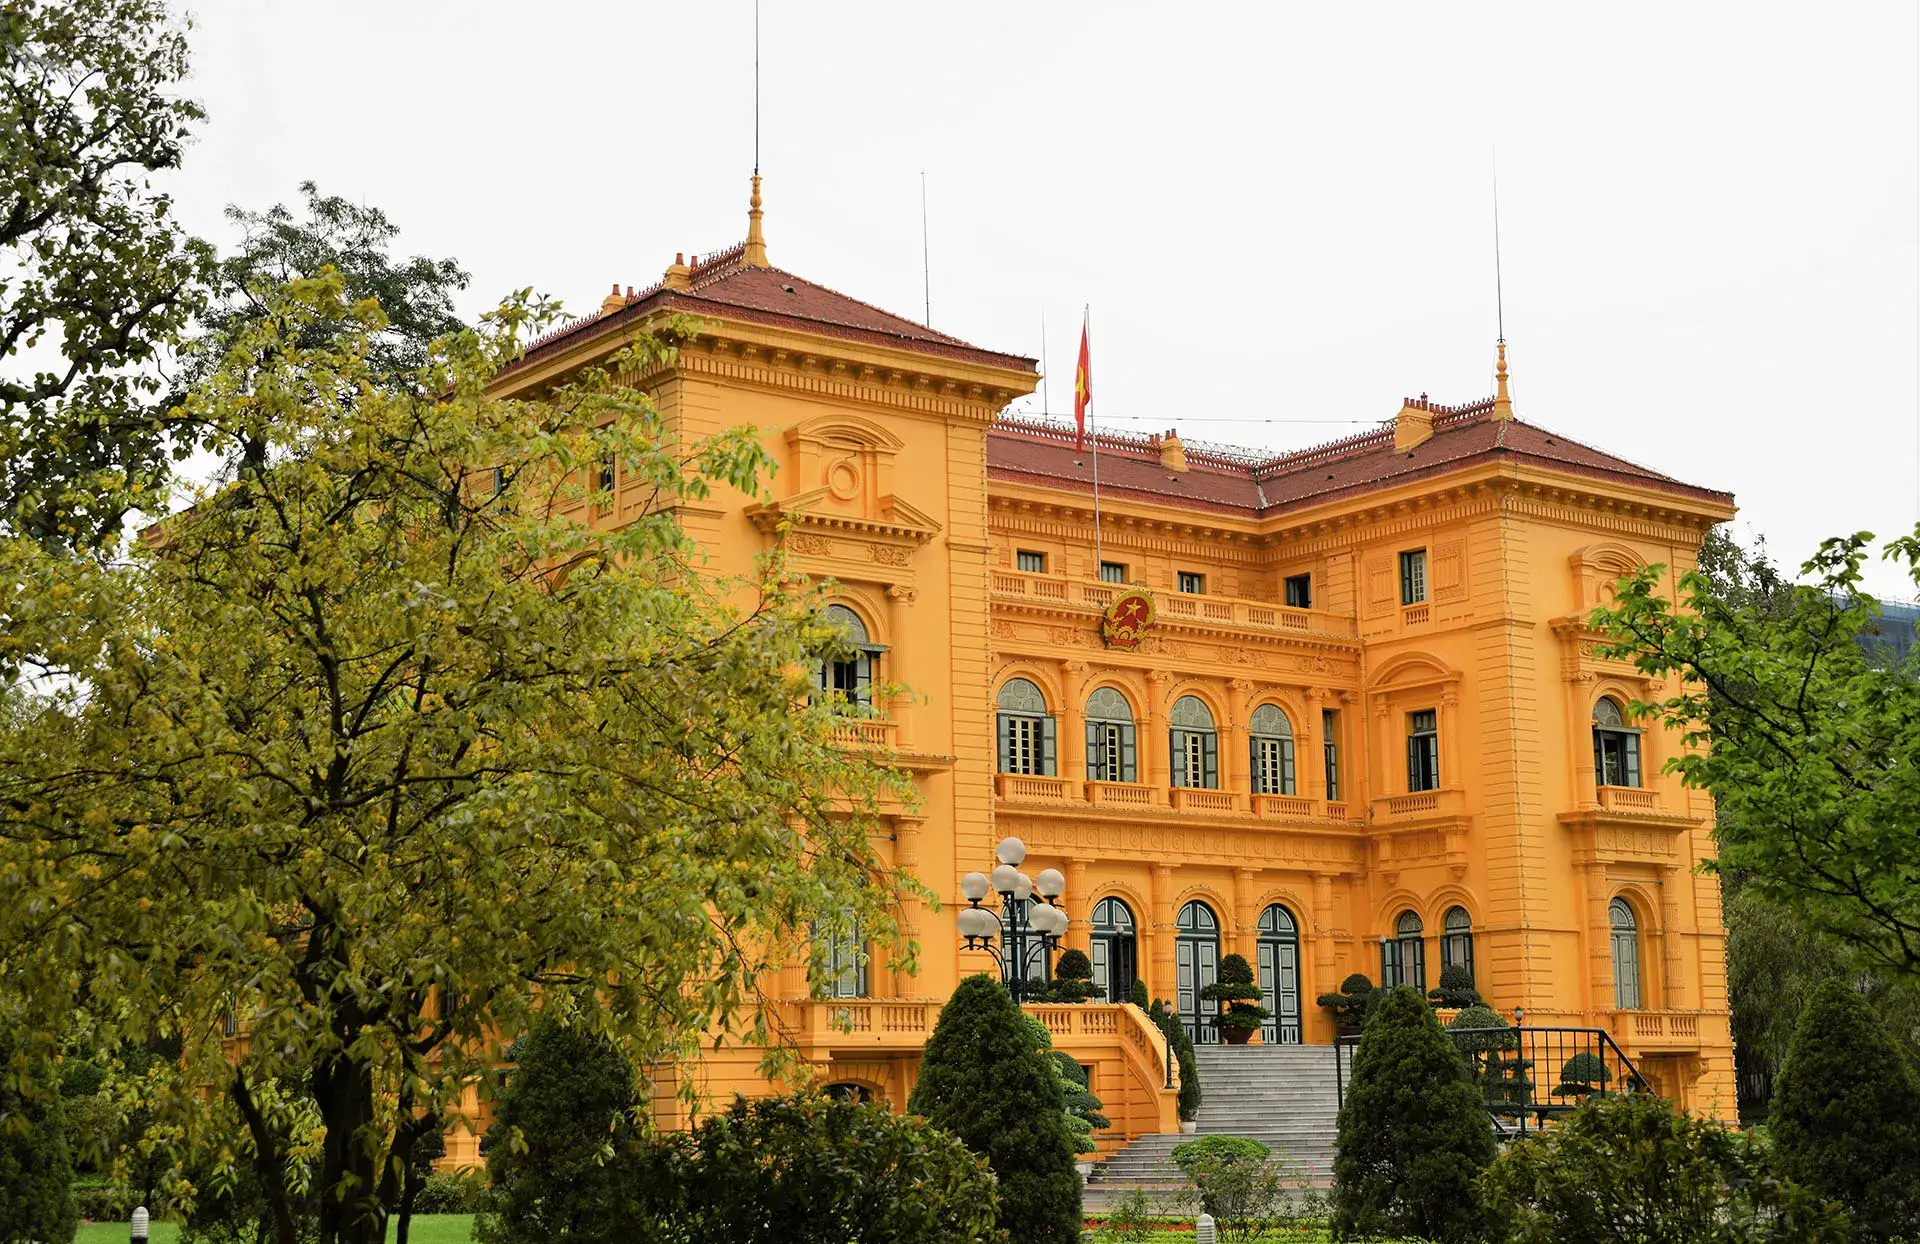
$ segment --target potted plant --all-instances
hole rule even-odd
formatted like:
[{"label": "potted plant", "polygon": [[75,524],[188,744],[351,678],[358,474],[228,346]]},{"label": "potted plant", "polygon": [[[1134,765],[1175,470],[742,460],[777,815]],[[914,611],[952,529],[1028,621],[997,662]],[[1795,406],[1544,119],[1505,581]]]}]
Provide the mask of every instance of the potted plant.
[{"label": "potted plant", "polygon": [[1376,989],[1370,979],[1361,973],[1353,973],[1343,980],[1339,991],[1320,995],[1317,1000],[1318,1004],[1331,1010],[1336,1029],[1343,1034],[1357,1033],[1363,1028],[1378,1000]]},{"label": "potted plant", "polygon": [[1260,1005],[1261,992],[1254,979],[1253,971],[1242,955],[1230,954],[1221,961],[1215,982],[1203,988],[1201,995],[1203,1000],[1226,1003],[1226,1010],[1212,1021],[1228,1044],[1246,1044],[1254,1033],[1272,1013]]},{"label": "potted plant", "polygon": [[1084,1003],[1093,996],[1093,970],[1089,957],[1077,948],[1063,953],[1054,966],[1053,980],[1047,1001],[1059,1003]]}]

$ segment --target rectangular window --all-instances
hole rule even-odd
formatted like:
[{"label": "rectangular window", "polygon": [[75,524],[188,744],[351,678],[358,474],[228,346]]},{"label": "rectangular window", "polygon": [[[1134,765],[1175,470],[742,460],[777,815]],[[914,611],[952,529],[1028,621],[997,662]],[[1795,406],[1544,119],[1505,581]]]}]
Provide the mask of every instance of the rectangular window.
[{"label": "rectangular window", "polygon": [[1052,776],[1055,771],[1055,743],[1054,720],[1051,716],[1041,717],[1003,712],[1000,716],[1000,772],[1012,774]]},{"label": "rectangular window", "polygon": [[1312,608],[1311,583],[1311,574],[1305,574],[1287,577],[1284,581],[1284,604],[1290,608],[1308,609]]},{"label": "rectangular window", "polygon": [[1212,731],[1175,729],[1170,732],[1171,742],[1170,752],[1172,763],[1171,784],[1176,787],[1211,789],[1218,789],[1218,768],[1217,737]]},{"label": "rectangular window", "polygon": [[1252,740],[1252,754],[1253,792],[1257,794],[1289,795],[1294,793],[1295,785],[1293,747],[1290,739],[1262,737]]},{"label": "rectangular window", "polygon": [[615,463],[609,459],[603,461],[599,467],[597,487],[601,492],[610,493],[614,490],[616,479]]},{"label": "rectangular window", "polygon": [[858,923],[855,919],[850,932],[840,936],[823,933],[821,937],[825,972],[825,992],[827,997],[849,999],[866,997],[868,993],[867,959]]},{"label": "rectangular window", "polygon": [[1339,801],[1338,730],[1337,713],[1333,710],[1322,710],[1322,725],[1326,794],[1326,798],[1331,801]]},{"label": "rectangular window", "polygon": [[1399,555],[1403,606],[1426,602],[1427,595],[1426,549],[1402,551]]},{"label": "rectangular window", "polygon": [[1628,731],[1594,730],[1595,764],[1599,784],[1609,786],[1639,787],[1641,783],[1639,760],[1638,736]]},{"label": "rectangular window", "polygon": [[1022,573],[1029,573],[1036,574],[1045,573],[1045,555],[1041,552],[1022,550],[1017,552],[1017,569]]},{"label": "rectangular window", "polygon": [[1408,792],[1436,790],[1439,786],[1437,710],[1426,710],[1410,714],[1408,745]]},{"label": "rectangular window", "polygon": [[1094,781],[1135,782],[1136,754],[1134,728],[1132,724],[1112,722],[1091,722],[1088,726],[1088,778]]},{"label": "rectangular window", "polygon": [[1103,581],[1116,584],[1125,584],[1128,580],[1127,567],[1124,563],[1101,561],[1099,565],[1099,578]]},{"label": "rectangular window", "polygon": [[1205,594],[1205,575],[1196,572],[1180,571],[1177,576],[1178,592],[1192,594]]}]

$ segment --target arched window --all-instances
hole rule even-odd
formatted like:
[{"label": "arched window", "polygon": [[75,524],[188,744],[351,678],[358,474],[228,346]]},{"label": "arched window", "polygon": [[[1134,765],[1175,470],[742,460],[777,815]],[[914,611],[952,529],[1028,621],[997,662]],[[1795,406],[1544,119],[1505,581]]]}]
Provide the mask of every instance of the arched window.
[{"label": "arched window", "polygon": [[842,632],[842,637],[825,656],[816,672],[816,683],[821,694],[836,695],[851,705],[865,706],[869,703],[876,659],[884,649],[872,643],[865,625],[857,613],[844,605],[832,604],[825,609],[826,619]]},{"label": "arched window", "polygon": [[1269,1044],[1299,1044],[1301,1039],[1298,925],[1291,912],[1280,904],[1271,904],[1262,911],[1257,924],[1256,971],[1263,998],[1262,1004],[1273,1014],[1263,1025],[1263,1042]]},{"label": "arched window", "polygon": [[1609,904],[1609,913],[1616,1010],[1634,1010],[1641,1008],[1640,965],[1636,918],[1630,905],[1623,899],[1615,897]]},{"label": "arched window", "polygon": [[1293,734],[1290,721],[1284,712],[1275,705],[1267,704],[1256,708],[1250,717],[1251,787],[1254,794],[1290,795],[1295,793],[1295,758]]},{"label": "arched window", "polygon": [[857,1104],[869,1104],[872,1100],[872,1093],[869,1087],[851,1082],[837,1082],[826,1086],[823,1091],[829,1099]]},{"label": "arched window", "polygon": [[865,998],[868,993],[867,955],[858,918],[849,913],[847,925],[839,932],[819,926],[815,935],[819,940],[824,961],[825,995],[834,998]]},{"label": "arched window", "polygon": [[1008,774],[1051,775],[1055,773],[1056,736],[1054,719],[1049,713],[1044,696],[1035,684],[1023,678],[1012,678],[1002,686],[998,698],[999,770]]},{"label": "arched window", "polygon": [[1170,717],[1172,786],[1213,789],[1218,787],[1218,744],[1212,714],[1203,701],[1193,696],[1183,696],[1174,704]]},{"label": "arched window", "polygon": [[1443,918],[1443,936],[1441,944],[1442,967],[1463,966],[1471,977],[1474,971],[1473,942],[1470,915],[1463,907],[1455,906],[1447,910]]},{"label": "arched window", "polygon": [[1191,901],[1182,906],[1176,919],[1176,1004],[1183,1022],[1188,1026],[1191,1040],[1196,1044],[1215,1044],[1221,1041],[1220,1030],[1210,1020],[1218,1011],[1213,1004],[1205,1003],[1200,995],[1205,988],[1216,982],[1219,956],[1219,926],[1214,911],[1205,902]]},{"label": "arched window", "polygon": [[1397,985],[1409,985],[1423,992],[1426,988],[1423,931],[1423,924],[1417,913],[1408,909],[1397,918],[1394,937],[1382,941],[1382,988],[1390,988]]},{"label": "arched window", "polygon": [[1106,897],[1095,904],[1091,917],[1092,931],[1090,951],[1097,997],[1116,1003],[1130,1001],[1137,970],[1137,946],[1134,916],[1126,903],[1118,897]]},{"label": "arched window", "polygon": [[1600,698],[1595,705],[1593,719],[1593,739],[1596,780],[1600,786],[1641,787],[1640,750],[1640,730],[1627,726],[1621,705],[1612,698]]},{"label": "arched window", "polygon": [[1136,742],[1135,728],[1131,706],[1123,694],[1113,687],[1099,687],[1088,697],[1085,710],[1087,738],[1087,778],[1092,781],[1137,782]]}]

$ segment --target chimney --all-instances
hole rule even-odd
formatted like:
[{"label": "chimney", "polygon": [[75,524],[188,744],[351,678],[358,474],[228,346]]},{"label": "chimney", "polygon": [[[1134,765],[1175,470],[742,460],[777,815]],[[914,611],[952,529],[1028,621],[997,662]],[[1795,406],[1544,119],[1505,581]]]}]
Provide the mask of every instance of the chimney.
[{"label": "chimney", "polygon": [[685,262],[684,253],[677,253],[674,262],[666,268],[663,278],[663,287],[669,290],[685,291],[690,289],[690,270]]},{"label": "chimney", "polygon": [[1394,447],[1396,452],[1407,452],[1429,440],[1433,434],[1433,415],[1429,402],[1424,397],[1404,399],[1403,406],[1394,421]]},{"label": "chimney", "polygon": [[1177,472],[1186,472],[1188,468],[1183,446],[1175,430],[1170,429],[1160,441],[1160,462],[1164,468]]},{"label": "chimney", "polygon": [[612,285],[610,294],[604,299],[601,305],[601,315],[609,314],[625,305],[625,300],[622,295],[620,284],[616,282]]}]

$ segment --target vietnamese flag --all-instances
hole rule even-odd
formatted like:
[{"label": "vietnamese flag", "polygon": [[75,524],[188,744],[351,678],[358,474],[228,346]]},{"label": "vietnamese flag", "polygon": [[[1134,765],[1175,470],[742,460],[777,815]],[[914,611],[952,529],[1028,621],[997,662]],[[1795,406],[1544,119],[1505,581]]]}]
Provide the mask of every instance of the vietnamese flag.
[{"label": "vietnamese flag", "polygon": [[1076,452],[1084,452],[1086,431],[1086,417],[1091,400],[1091,378],[1090,359],[1087,324],[1083,321],[1083,332],[1079,353],[1074,392],[1074,414],[1076,426]]}]

